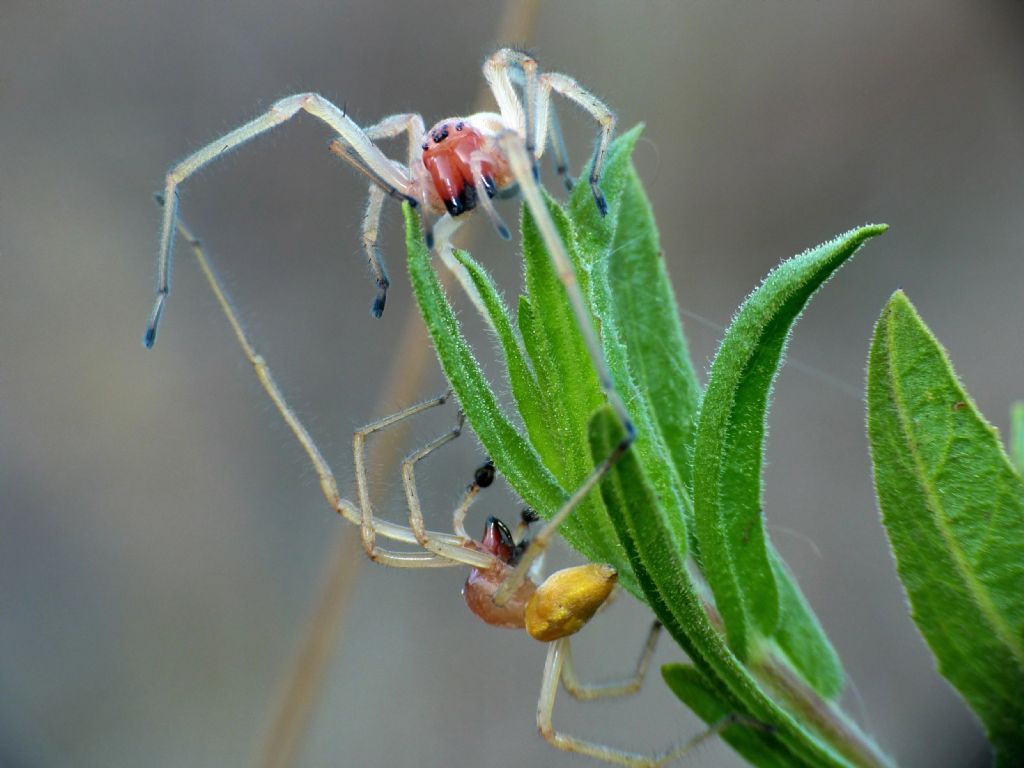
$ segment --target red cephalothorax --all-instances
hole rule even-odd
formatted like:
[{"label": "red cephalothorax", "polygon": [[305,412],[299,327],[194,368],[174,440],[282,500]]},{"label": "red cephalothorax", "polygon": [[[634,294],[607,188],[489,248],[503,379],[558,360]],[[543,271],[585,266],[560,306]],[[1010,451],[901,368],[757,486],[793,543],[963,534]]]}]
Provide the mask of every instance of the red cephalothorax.
[{"label": "red cephalothorax", "polygon": [[441,122],[431,130],[422,146],[423,152],[423,162],[432,179],[436,191],[450,215],[457,216],[474,208],[477,203],[477,181],[474,177],[473,166],[474,161],[479,163],[479,181],[490,198],[496,193],[494,166],[490,159],[483,134],[463,120]]}]

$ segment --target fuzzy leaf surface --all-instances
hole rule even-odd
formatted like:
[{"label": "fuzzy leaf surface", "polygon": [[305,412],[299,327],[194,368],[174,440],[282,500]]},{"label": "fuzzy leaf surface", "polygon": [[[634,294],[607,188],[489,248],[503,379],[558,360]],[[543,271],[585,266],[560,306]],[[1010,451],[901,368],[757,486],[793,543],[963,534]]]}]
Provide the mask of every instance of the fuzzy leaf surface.
[{"label": "fuzzy leaf surface", "polygon": [[983,418],[958,380],[946,354],[903,293],[895,293],[878,320],[871,347],[868,378],[868,427],[877,494],[901,579],[910,599],[914,620],[938,660],[940,672],[960,691],[983,721],[997,752],[997,765],[1007,766],[1024,764],[1024,482],[1012,466],[993,427]]},{"label": "fuzzy leaf surface", "polygon": [[[672,692],[711,728],[728,717],[737,714],[736,708],[711,681],[708,677],[693,666],[685,664],[667,664],[662,667],[662,676]],[[787,768],[804,767],[808,764],[797,760],[774,735],[740,724],[727,726],[719,735],[750,763],[761,768]]]},{"label": "fuzzy leaf surface", "polygon": [[[885,765],[884,761],[846,759],[818,737],[771,698],[730,649],[710,621],[703,601],[688,572],[684,544],[675,539],[673,528],[636,455],[631,451],[626,453],[600,485],[606,506],[649,604],[666,629],[687,653],[694,664],[708,679],[714,680],[720,698],[735,712],[743,712],[774,728],[781,750],[796,756],[803,763],[816,766]],[[623,438],[622,427],[612,410],[606,405],[595,413],[590,426],[591,451],[594,457],[603,456]]]},{"label": "fuzzy leaf surface", "polygon": [[741,659],[746,659],[753,645],[775,634],[779,618],[779,593],[762,515],[762,471],[767,409],[772,385],[778,372],[790,330],[813,294],[866,240],[885,231],[885,226],[869,226],[851,231],[831,241],[788,260],[772,271],[741,307],[728,330],[713,363],[698,425],[694,459],[694,498],[696,531],[700,544],[704,570],[726,624],[730,644]]},{"label": "fuzzy leaf surface", "polygon": [[1013,404],[1011,411],[1011,454],[1018,473],[1024,474],[1024,402],[1018,401]]}]

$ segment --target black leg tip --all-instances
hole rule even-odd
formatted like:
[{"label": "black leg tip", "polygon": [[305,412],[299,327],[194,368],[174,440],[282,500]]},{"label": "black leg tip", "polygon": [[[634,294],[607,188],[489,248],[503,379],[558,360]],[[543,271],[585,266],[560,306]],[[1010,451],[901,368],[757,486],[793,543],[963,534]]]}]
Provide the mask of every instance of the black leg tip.
[{"label": "black leg tip", "polygon": [[608,212],[608,206],[605,198],[603,194],[596,186],[594,189],[594,196],[597,207],[602,217],[606,216]]},{"label": "black leg tip", "polygon": [[161,207],[163,207],[165,203],[165,198],[163,192],[154,192],[154,198],[157,204]]},{"label": "black leg tip", "polygon": [[563,182],[566,190],[571,192],[575,188],[575,183],[572,177],[567,174],[563,175]]},{"label": "black leg tip", "polygon": [[432,231],[425,233],[425,243],[428,250],[433,250],[435,241],[433,233]]},{"label": "black leg tip", "polygon": [[145,348],[150,349],[154,346],[156,338],[156,329],[152,327],[146,329],[144,337],[144,344]]},{"label": "black leg tip", "polygon": [[503,239],[507,241],[511,241],[511,234],[507,227],[503,224],[500,224],[497,229],[499,236]]}]

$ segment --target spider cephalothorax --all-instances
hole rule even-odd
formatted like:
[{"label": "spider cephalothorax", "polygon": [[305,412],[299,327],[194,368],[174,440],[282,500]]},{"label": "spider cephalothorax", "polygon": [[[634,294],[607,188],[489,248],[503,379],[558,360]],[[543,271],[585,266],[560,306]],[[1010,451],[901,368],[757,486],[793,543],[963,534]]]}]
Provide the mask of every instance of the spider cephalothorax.
[{"label": "spider cephalothorax", "polygon": [[501,190],[507,189],[515,183],[507,164],[497,149],[492,136],[488,136],[484,120],[479,120],[481,126],[477,127],[472,118],[461,119],[453,118],[439,122],[430,130],[422,145],[422,161],[433,183],[433,190],[449,214],[454,217],[474,209],[481,191],[491,199]]}]

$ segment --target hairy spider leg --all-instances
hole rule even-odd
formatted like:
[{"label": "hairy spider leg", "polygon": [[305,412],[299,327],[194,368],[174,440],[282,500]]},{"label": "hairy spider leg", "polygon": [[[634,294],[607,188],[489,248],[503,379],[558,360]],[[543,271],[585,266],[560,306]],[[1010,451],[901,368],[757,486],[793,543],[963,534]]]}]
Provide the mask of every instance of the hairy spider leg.
[{"label": "hairy spider leg", "polygon": [[[519,129],[520,135],[525,137],[526,148],[532,159],[532,167],[535,179],[538,175],[536,162],[542,157],[548,143],[548,131],[552,122],[557,126],[557,118],[553,118],[550,103],[552,90],[578,105],[593,117],[600,127],[591,166],[590,183],[595,200],[602,215],[607,214],[607,204],[599,184],[608,150],[617,122],[616,115],[606,104],[584,88],[572,77],[559,73],[539,73],[536,59],[523,52],[504,48],[494,54],[485,62],[484,73],[494,93],[502,114]],[[518,102],[513,85],[515,71],[521,71],[525,80],[525,110]],[[564,142],[559,127],[556,134],[550,138],[561,146],[561,153],[564,157]]]},{"label": "hairy spider leg", "polygon": [[416,180],[400,165],[389,159],[342,110],[319,94],[303,93],[290,96],[275,102],[267,112],[206,145],[172,167],[166,177],[164,192],[164,211],[158,257],[156,298],[144,338],[146,347],[153,347],[170,287],[170,276],[177,207],[177,187],[202,167],[235,148],[287,121],[300,111],[304,111],[326,123],[352,151],[365,173],[388,194],[413,204],[418,204]]},{"label": "hairy spider leg", "polygon": [[564,74],[545,72],[539,76],[539,91],[537,95],[536,109],[537,139],[539,145],[544,147],[549,121],[548,114],[551,92],[555,91],[564,97],[575,102],[589,113],[599,123],[599,134],[592,160],[589,180],[595,200],[602,215],[607,214],[607,204],[599,184],[607,154],[614,132],[617,120],[615,113],[600,100],[584,88],[574,79]]},{"label": "hairy spider leg", "polygon": [[372,139],[389,138],[399,135],[403,130],[407,132],[408,146],[407,168],[410,175],[415,179],[420,192],[420,201],[423,203],[420,208],[425,237],[429,250],[434,248],[433,216],[429,202],[432,186],[429,173],[421,159],[422,146],[420,143],[426,132],[422,116],[417,113],[405,113],[386,118],[374,125],[367,128],[366,132]]},{"label": "hairy spider leg", "polygon": [[570,172],[569,157],[560,122],[553,104],[549,104],[548,111],[548,125],[549,142],[556,174],[561,177],[566,190],[571,192],[576,184]]},{"label": "hairy spider leg", "polygon": [[[447,535],[442,538],[426,530],[415,482],[413,466],[432,452],[455,439],[461,434],[464,418],[460,410],[454,428],[411,454],[403,461],[402,473],[408,504],[410,527],[418,543],[427,550],[452,562],[485,569],[493,567],[497,561],[493,556],[464,546],[465,541],[456,535]],[[364,548],[368,554],[375,549],[375,535],[374,520],[366,475],[364,449],[366,437],[429,409],[445,404],[450,396],[450,391],[441,396],[415,405],[371,423],[356,432],[353,447],[358,496],[363,514],[363,523],[361,527]]]},{"label": "hairy spider leg", "polygon": [[[425,131],[422,117],[415,113],[402,113],[383,118],[377,123],[366,128],[363,132],[372,140],[398,138],[404,133],[407,137],[407,173],[414,178],[420,200],[426,202],[429,194],[429,181],[422,163],[418,162],[419,142]],[[380,318],[384,311],[387,293],[390,282],[383,257],[377,246],[381,215],[386,192],[378,183],[371,183],[368,201],[362,224],[362,243],[378,289],[371,311],[375,317]],[[329,143],[329,150],[361,172],[374,177],[351,147],[336,137]],[[432,227],[429,206],[424,204],[420,208],[425,230],[430,231]]]},{"label": "hairy spider leg", "polygon": [[570,644],[566,642],[563,655],[563,666],[561,674],[562,683],[568,693],[578,700],[586,701],[604,698],[622,697],[634,694],[640,690],[648,670],[662,627],[660,621],[653,621],[632,675],[621,679],[592,683],[581,683],[577,677],[573,661]]},{"label": "hairy spider leg", "polygon": [[692,738],[675,743],[663,752],[647,754],[633,753],[568,735],[555,729],[552,723],[552,716],[560,678],[569,693],[580,699],[627,695],[638,690],[649,665],[661,624],[655,621],[650,631],[633,676],[622,681],[596,685],[580,685],[573,669],[569,637],[551,642],[546,658],[537,710],[537,725],[542,736],[554,747],[564,751],[585,755],[605,762],[630,768],[657,768],[684,756],[732,725],[741,724],[765,730],[764,724],[738,714],[729,714]]},{"label": "hairy spider leg", "polygon": [[[566,190],[571,191],[574,187],[574,180],[569,172],[570,168],[567,150],[559,119],[553,104],[548,105],[548,141],[556,174],[561,177]],[[525,68],[516,64],[518,57],[506,54],[500,58],[506,62],[512,59],[511,66],[506,65],[511,82],[521,87],[524,101],[530,98]],[[531,143],[527,141],[527,150],[532,154],[535,150]],[[531,124],[536,125],[535,121],[531,121],[530,117],[526,116],[528,129]],[[524,53],[519,55],[528,58]],[[537,70],[533,67],[534,76]],[[538,168],[535,164],[535,175]]]},{"label": "hairy spider leg", "polygon": [[[190,246],[217,301],[228,321],[243,352],[253,368],[261,385],[307,455],[319,479],[321,490],[331,508],[349,522],[359,526],[364,526],[364,516],[356,504],[340,495],[337,482],[333,472],[311,436],[280,390],[265,360],[257,352],[248,338],[236,313],[200,242],[180,218],[175,222],[178,233]],[[386,552],[373,546],[367,555],[376,562],[395,567],[414,568],[464,566],[470,558],[458,561],[443,557],[434,552]],[[412,545],[419,545],[416,534],[411,528],[375,518],[370,515],[371,523],[374,534],[389,540]],[[441,542],[460,547],[464,539],[458,535],[429,531],[427,535],[432,542]],[[417,412],[447,399],[447,395],[408,409]],[[482,562],[481,558],[474,558],[467,564],[476,565]]]},{"label": "hairy spider leg", "polygon": [[466,540],[471,540],[465,529],[465,519],[471,506],[482,489],[490,486],[493,482],[496,471],[493,462],[489,459],[474,471],[474,480],[467,489],[462,501],[453,514],[453,531]]},{"label": "hairy spider leg", "polygon": [[483,163],[488,159],[485,153],[478,151],[470,155],[470,166],[475,185],[485,193],[478,195],[478,203],[485,211],[500,237],[506,241],[511,240],[511,235],[509,230],[502,218],[495,208],[492,198],[496,192],[493,181],[489,181],[483,170]]},{"label": "hairy spider leg", "polygon": [[626,436],[597,467],[533,538],[529,547],[506,581],[495,594],[495,602],[499,605],[508,600],[525,580],[532,562],[546,549],[557,534],[559,527],[628,449],[635,438],[635,428],[622,400],[616,390],[578,284],[575,272],[531,169],[530,160],[519,136],[510,131],[498,136],[499,145],[508,158],[513,173],[520,185],[523,196],[541,233],[560,280],[565,288],[603,391],[624,427]]},{"label": "hairy spider leg", "polygon": [[378,247],[378,243],[381,214],[386,197],[386,193],[377,185],[371,184],[368,193],[368,200],[361,227],[361,238],[365,253],[378,288],[371,310],[372,315],[380,319],[384,310],[390,281],[387,271],[386,265]]},{"label": "hairy spider leg", "polygon": [[[402,462],[402,476],[410,518],[410,526],[416,535],[419,542],[425,549],[453,559],[460,559],[460,551],[465,551],[465,547],[454,547],[443,542],[432,541],[426,529],[415,478],[415,465],[432,453],[455,439],[461,434],[465,419],[464,413],[460,410],[458,414],[456,426],[452,430],[409,454]],[[457,524],[462,523],[465,517],[464,509],[468,511],[467,500],[472,500],[468,493],[462,504],[453,511],[453,530],[458,534]],[[493,565],[493,559],[487,557],[484,561]],[[473,563],[474,567],[487,567],[487,565],[480,566]],[[471,550],[473,555],[479,554]]]}]

